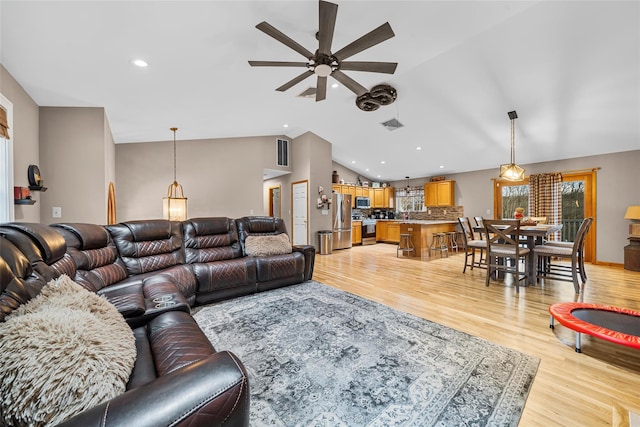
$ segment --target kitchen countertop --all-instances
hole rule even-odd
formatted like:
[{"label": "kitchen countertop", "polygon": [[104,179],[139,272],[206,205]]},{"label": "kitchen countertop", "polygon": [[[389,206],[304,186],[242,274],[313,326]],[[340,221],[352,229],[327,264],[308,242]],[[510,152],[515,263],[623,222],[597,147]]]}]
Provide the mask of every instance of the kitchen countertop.
[{"label": "kitchen countertop", "polygon": [[459,222],[456,220],[413,220],[409,219],[405,220],[401,219],[379,219],[376,221],[381,221],[398,223],[405,224],[427,225],[448,224],[456,224]]}]

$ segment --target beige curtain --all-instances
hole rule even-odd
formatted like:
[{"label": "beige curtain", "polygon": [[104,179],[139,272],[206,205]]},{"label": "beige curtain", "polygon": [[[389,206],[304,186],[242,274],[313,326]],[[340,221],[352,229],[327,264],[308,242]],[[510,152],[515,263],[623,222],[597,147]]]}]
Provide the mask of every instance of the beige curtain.
[{"label": "beige curtain", "polygon": [[0,137],[7,139],[10,139],[8,129],[9,129],[7,116],[6,111],[2,108],[0,108]]},{"label": "beige curtain", "polygon": [[[529,176],[529,215],[533,217],[547,217],[549,224],[562,224],[562,202],[561,187],[562,177],[561,173],[554,173],[534,174]],[[560,240],[560,231],[553,235],[556,240]]]}]

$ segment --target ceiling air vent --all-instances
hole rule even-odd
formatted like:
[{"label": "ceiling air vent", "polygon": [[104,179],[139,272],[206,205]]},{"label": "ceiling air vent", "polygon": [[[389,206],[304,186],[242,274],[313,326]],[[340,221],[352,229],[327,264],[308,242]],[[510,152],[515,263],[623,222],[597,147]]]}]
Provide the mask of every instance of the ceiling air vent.
[{"label": "ceiling air vent", "polygon": [[381,123],[384,127],[390,131],[392,131],[404,126],[402,123],[401,123],[396,119],[392,119],[385,122]]}]

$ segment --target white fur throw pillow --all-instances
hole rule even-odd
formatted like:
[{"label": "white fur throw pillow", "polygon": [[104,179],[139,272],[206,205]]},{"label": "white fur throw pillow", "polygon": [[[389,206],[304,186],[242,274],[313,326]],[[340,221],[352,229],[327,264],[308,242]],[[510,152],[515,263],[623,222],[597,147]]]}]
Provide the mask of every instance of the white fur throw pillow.
[{"label": "white fur throw pillow", "polygon": [[63,275],[45,286],[37,297],[17,309],[0,324],[0,353],[2,360],[0,367],[0,425],[25,426],[37,426],[54,425],[80,412],[123,393],[135,361],[136,349],[132,331],[116,308],[104,298],[90,292]]},{"label": "white fur throw pillow", "polygon": [[245,238],[245,251],[248,256],[262,256],[286,254],[292,252],[292,247],[287,234],[283,233],[276,235],[250,235]]}]

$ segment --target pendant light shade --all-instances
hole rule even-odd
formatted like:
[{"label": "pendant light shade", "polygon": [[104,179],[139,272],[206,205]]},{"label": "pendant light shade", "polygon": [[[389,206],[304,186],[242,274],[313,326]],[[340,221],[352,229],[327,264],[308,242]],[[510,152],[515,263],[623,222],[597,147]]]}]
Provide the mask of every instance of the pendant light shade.
[{"label": "pendant light shade", "polygon": [[182,221],[187,219],[187,199],[184,195],[182,186],[176,181],[176,132],[178,129],[174,127],[169,129],[174,133],[173,144],[173,165],[174,179],[173,183],[169,185],[166,197],[163,198],[163,218],[173,221]]},{"label": "pendant light shade", "polygon": [[499,177],[506,180],[511,181],[520,181],[524,180],[525,169],[519,166],[515,162],[515,133],[514,120],[518,117],[516,111],[512,111],[507,113],[511,121],[511,154],[510,163],[501,165]]}]

